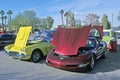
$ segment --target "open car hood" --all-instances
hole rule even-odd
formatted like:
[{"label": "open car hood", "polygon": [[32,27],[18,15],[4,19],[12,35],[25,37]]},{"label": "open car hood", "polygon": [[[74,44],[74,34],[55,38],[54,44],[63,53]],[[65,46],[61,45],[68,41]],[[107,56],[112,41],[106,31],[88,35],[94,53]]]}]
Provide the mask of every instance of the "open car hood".
[{"label": "open car hood", "polygon": [[89,26],[85,26],[81,28],[66,28],[58,27],[57,31],[56,32],[53,37],[52,42],[51,42],[54,47],[55,45],[55,53],[57,53],[63,55],[77,55],[78,49],[78,48],[86,45],[86,42],[88,38],[90,31],[92,28],[96,28],[100,33],[100,37],[102,38],[103,31],[103,27],[99,26],[91,26],[93,27]]},{"label": "open car hood", "polygon": [[20,27],[19,31],[16,38],[15,42],[13,47],[16,48],[20,48],[18,49],[25,47],[30,33],[32,27],[30,26],[26,26],[28,27]]}]

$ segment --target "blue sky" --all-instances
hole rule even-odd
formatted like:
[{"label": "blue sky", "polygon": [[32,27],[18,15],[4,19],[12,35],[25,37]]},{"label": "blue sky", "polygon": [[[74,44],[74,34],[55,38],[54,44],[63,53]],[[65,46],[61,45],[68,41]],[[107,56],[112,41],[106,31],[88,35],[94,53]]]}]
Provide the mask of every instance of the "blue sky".
[{"label": "blue sky", "polygon": [[52,16],[54,18],[55,22],[54,27],[60,24],[61,24],[61,19],[59,11],[62,9],[66,10],[64,11],[69,11],[69,10],[76,13],[75,18],[80,18],[78,19],[84,20],[86,15],[89,13],[94,13],[100,16],[101,18],[104,13],[108,15],[109,21],[112,21],[112,13],[113,15],[113,24],[114,26],[118,26],[120,23],[117,19],[118,14],[120,10],[120,0],[0,0],[0,10],[4,10],[6,13],[8,10],[12,10],[13,12],[12,18],[13,17],[15,17],[19,12],[23,12],[25,10],[33,10],[38,14],[36,15],[40,18],[43,18],[48,16]]}]

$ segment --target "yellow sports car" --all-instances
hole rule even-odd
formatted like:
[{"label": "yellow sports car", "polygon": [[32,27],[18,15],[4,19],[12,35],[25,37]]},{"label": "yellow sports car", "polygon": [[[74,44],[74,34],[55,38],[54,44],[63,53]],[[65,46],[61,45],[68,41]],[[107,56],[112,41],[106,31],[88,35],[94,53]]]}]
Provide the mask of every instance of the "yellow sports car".
[{"label": "yellow sports car", "polygon": [[6,48],[4,48],[7,54],[14,58],[22,59],[25,60],[29,60],[35,63],[39,61],[43,58],[43,56],[47,55],[51,50],[52,48],[53,50],[53,46],[50,44],[51,43],[44,40],[42,41],[28,41],[28,38],[32,27],[30,26],[26,27],[20,27],[19,31],[16,38],[15,43],[7,46],[4,47]]}]

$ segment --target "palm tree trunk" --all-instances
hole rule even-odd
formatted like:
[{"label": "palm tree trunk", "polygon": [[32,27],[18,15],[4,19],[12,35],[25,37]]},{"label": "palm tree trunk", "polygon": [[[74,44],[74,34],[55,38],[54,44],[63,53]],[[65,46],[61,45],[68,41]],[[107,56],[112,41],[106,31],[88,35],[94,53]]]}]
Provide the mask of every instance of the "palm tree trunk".
[{"label": "palm tree trunk", "polygon": [[68,15],[66,18],[66,27],[68,27]]},{"label": "palm tree trunk", "polygon": [[6,30],[6,26],[7,28],[6,23],[6,18],[5,21],[5,32]]},{"label": "palm tree trunk", "polygon": [[2,20],[2,27],[4,33],[4,25],[3,16],[3,14],[1,18]]},{"label": "palm tree trunk", "polygon": [[10,17],[10,22],[11,20],[11,14],[9,15]]},{"label": "palm tree trunk", "polygon": [[64,27],[63,15],[64,14],[61,15],[62,20],[62,24]]}]

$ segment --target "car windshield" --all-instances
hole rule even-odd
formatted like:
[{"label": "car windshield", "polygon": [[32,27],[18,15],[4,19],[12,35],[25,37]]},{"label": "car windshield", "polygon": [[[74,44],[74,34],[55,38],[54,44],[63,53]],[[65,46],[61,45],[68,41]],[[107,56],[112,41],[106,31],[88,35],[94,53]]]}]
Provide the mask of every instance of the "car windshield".
[{"label": "car windshield", "polygon": [[93,28],[90,32],[89,36],[93,36],[100,37],[100,34],[98,30]]},{"label": "car windshield", "polygon": [[91,39],[88,39],[86,43],[86,47],[95,47],[95,40]]}]

